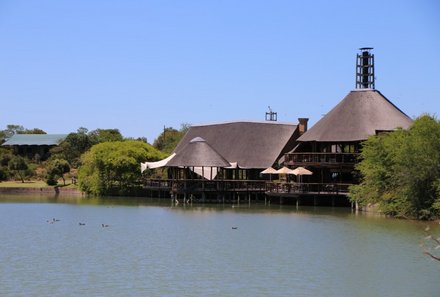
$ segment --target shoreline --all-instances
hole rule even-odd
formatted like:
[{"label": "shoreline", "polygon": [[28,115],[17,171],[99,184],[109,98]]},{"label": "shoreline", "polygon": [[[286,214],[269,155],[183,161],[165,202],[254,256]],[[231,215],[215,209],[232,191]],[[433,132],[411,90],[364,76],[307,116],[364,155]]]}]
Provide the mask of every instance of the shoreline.
[{"label": "shoreline", "polygon": [[38,194],[36,193],[45,194],[70,195],[71,196],[83,196],[84,194],[78,189],[73,188],[53,187],[37,187],[33,188],[21,187],[0,187],[0,194]]}]

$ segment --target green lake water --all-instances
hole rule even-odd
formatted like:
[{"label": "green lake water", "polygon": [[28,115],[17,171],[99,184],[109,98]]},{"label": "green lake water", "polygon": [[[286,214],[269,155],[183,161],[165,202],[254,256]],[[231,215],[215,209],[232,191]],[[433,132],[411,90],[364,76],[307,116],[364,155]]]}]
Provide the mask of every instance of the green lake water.
[{"label": "green lake water", "polygon": [[[357,214],[346,208],[313,208],[272,205],[172,205],[170,201],[123,199],[48,198],[41,196],[17,196],[0,196],[0,296],[370,296],[440,296],[440,264],[424,255],[419,244],[429,223],[398,220],[371,215]],[[430,223],[431,232],[440,236],[439,224]]]}]

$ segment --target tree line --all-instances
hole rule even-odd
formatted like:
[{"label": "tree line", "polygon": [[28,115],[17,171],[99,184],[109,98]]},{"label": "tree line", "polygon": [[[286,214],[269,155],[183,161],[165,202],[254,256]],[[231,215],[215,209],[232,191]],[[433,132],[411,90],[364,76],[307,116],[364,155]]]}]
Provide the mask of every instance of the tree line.
[{"label": "tree line", "polygon": [[[123,137],[118,129],[98,129],[91,131],[82,127],[75,132],[71,133],[57,146],[50,149],[47,158],[36,153],[31,156],[23,156],[16,149],[7,147],[0,147],[0,181],[11,180],[45,180],[48,185],[66,184],[66,177],[71,179],[74,184],[78,179],[78,185],[81,190],[87,193],[97,195],[105,195],[115,188],[122,193],[134,186],[138,185],[142,177],[140,171],[140,163],[147,161],[157,161],[169,155],[186,132],[189,126],[188,124],[183,124],[179,130],[170,127],[165,129],[152,144],[147,143],[147,138],[140,138],[136,139]],[[15,134],[47,134],[40,128],[27,129],[19,125],[7,125],[6,129],[0,131],[0,144]]]}]

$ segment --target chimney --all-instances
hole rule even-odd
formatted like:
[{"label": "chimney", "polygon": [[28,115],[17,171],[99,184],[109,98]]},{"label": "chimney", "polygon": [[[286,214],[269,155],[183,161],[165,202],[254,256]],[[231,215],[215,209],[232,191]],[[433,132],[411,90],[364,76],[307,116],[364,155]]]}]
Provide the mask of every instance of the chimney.
[{"label": "chimney", "polygon": [[356,71],[356,89],[375,89],[374,66],[374,55],[370,51],[374,48],[368,47],[358,49],[362,52],[357,54]]},{"label": "chimney", "polygon": [[304,134],[307,130],[308,118],[298,118],[299,124],[298,126],[300,135]]}]

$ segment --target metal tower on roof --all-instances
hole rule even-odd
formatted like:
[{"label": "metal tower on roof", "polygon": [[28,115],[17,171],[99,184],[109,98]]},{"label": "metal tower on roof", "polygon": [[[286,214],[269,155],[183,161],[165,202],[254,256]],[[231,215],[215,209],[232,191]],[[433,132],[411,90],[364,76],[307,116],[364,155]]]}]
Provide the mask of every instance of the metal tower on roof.
[{"label": "metal tower on roof", "polygon": [[357,54],[356,71],[356,89],[375,89],[374,64],[374,54],[370,53],[373,48],[369,47],[366,47],[358,49],[362,52]]},{"label": "metal tower on roof", "polygon": [[268,106],[269,110],[269,112],[266,112],[266,121],[277,121],[277,112],[273,112],[270,106]]}]

